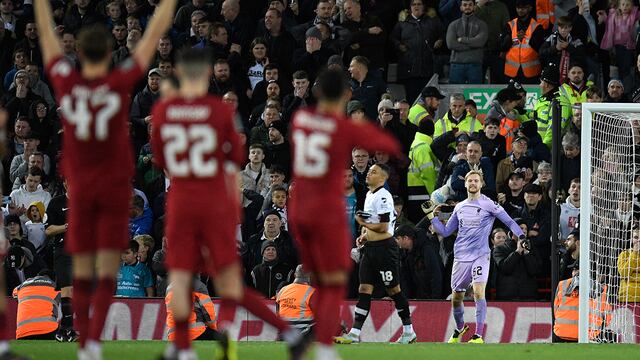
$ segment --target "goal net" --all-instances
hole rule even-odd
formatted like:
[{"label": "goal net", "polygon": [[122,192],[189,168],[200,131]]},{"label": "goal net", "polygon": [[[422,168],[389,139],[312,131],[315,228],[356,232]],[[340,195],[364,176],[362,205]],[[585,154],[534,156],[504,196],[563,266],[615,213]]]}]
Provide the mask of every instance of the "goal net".
[{"label": "goal net", "polygon": [[583,104],[581,147],[581,190],[579,288],[580,297],[579,316],[579,342],[613,342],[636,343],[640,332],[640,229],[638,223],[640,206],[637,195],[636,176],[640,180],[640,165],[636,156],[640,146],[640,105],[630,104]]}]

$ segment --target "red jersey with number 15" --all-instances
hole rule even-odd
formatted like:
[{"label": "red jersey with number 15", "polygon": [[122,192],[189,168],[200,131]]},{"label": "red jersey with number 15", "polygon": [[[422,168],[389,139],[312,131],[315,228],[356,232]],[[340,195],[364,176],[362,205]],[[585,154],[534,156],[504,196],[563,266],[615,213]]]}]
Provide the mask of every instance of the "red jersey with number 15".
[{"label": "red jersey with number 15", "polygon": [[[135,85],[143,76],[143,71],[133,59],[129,58],[105,77],[86,81],[82,76],[65,57],[57,57],[47,64],[47,73],[55,92],[60,108],[64,127],[62,166],[65,175],[76,174],[68,178],[74,183],[89,184],[94,186],[109,185],[115,180],[124,180],[133,176],[134,167],[128,123],[130,97]],[[108,192],[110,188],[102,189]]]},{"label": "red jersey with number 15", "polygon": [[[219,204],[229,209],[230,205],[223,200],[230,196],[225,181],[225,167],[231,163],[238,167],[244,159],[244,151],[233,123],[233,111],[229,105],[224,103],[217,97],[207,96],[190,100],[177,98],[157,103],[152,110],[153,122],[151,144],[155,163],[168,171],[171,181],[168,202],[183,201],[190,202],[205,201],[212,205]],[[210,202],[215,199],[215,204]]]},{"label": "red jersey with number 15", "polygon": [[351,152],[354,147],[360,147],[370,151],[381,151],[394,155],[398,155],[402,152],[399,143],[389,134],[369,123],[356,123],[345,117],[336,118],[332,116],[321,114],[309,109],[297,111],[292,121],[291,140],[293,155],[293,169],[294,185],[291,200],[292,211],[309,217],[320,216],[327,222],[331,216],[345,218],[344,174],[351,161]]}]

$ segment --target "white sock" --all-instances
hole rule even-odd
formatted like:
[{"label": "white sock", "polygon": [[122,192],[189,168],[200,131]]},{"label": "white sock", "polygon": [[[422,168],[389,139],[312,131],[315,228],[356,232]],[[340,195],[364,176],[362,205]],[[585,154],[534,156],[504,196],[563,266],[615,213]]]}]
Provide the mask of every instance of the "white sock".
[{"label": "white sock", "polygon": [[9,351],[10,350],[9,346],[9,342],[5,340],[4,341],[0,341],[0,354],[3,354]]},{"label": "white sock", "polygon": [[301,332],[293,328],[291,328],[282,333],[282,337],[285,342],[290,343],[288,344],[295,343],[301,338],[302,334]]},{"label": "white sock", "polygon": [[164,353],[164,357],[167,358],[173,358],[177,356],[177,348],[176,348],[174,343],[169,343],[169,345],[165,348]]},{"label": "white sock", "polygon": [[408,324],[410,325],[403,325],[403,333],[410,333],[408,334],[414,333],[414,330],[412,324]]},{"label": "white sock", "polygon": [[195,352],[191,349],[187,349],[189,350],[180,350],[178,353],[178,360],[197,360],[197,356]]},{"label": "white sock", "polygon": [[356,335],[356,336],[360,336],[361,332],[361,329],[353,328],[350,331],[350,333]]},{"label": "white sock", "polygon": [[340,358],[336,351],[334,347],[329,345],[323,344],[318,344],[316,350],[316,360],[336,360],[340,359]]}]

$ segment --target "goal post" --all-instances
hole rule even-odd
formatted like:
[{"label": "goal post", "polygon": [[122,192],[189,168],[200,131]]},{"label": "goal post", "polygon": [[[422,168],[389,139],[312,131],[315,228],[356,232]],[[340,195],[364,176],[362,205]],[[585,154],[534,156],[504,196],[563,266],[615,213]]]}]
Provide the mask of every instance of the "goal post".
[{"label": "goal post", "polygon": [[[617,263],[620,253],[630,248],[631,243],[633,216],[633,184],[639,167],[635,160],[638,135],[634,130],[640,122],[640,104],[583,103],[582,108],[581,139],[581,196],[579,228],[580,232],[579,281],[579,304],[578,339],[580,343],[594,342],[594,332],[614,334],[607,339],[616,342],[636,342],[637,327],[640,323],[639,319],[635,316],[635,304],[630,304],[626,298],[619,298],[618,293],[622,278],[618,272]],[[601,326],[595,325],[598,318],[605,319]]]}]

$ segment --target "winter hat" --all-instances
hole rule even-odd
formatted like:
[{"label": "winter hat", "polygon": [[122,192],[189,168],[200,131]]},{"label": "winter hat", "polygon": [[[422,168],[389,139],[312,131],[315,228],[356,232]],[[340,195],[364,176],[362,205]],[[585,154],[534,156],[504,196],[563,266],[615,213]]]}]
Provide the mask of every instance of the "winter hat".
[{"label": "winter hat", "polygon": [[44,204],[40,201],[35,201],[31,203],[30,203],[27,209],[27,214],[26,214],[29,219],[33,221],[33,220],[30,213],[31,207],[35,206],[37,208],[40,215],[40,218],[43,219],[45,213],[45,209]]},{"label": "winter hat", "polygon": [[377,107],[378,112],[383,108],[389,109],[393,109],[394,107],[393,103],[391,100],[387,99],[384,99],[380,101]]},{"label": "winter hat", "polygon": [[322,40],[322,34],[320,30],[315,26],[313,26],[307,30],[305,34],[305,38],[309,38],[312,37]]},{"label": "winter hat", "polygon": [[268,241],[264,241],[261,246],[261,255],[263,255],[265,250],[269,247],[273,247],[277,249],[276,245],[274,241],[266,240]]},{"label": "winter hat", "polygon": [[284,136],[286,136],[287,132],[287,125],[284,121],[280,120],[279,120],[272,122],[269,126],[269,128],[273,128],[277,130]]},{"label": "winter hat", "polygon": [[347,115],[349,115],[349,116],[354,112],[359,111],[357,110],[364,111],[364,107],[362,103],[360,101],[356,100],[351,100],[347,105]]},{"label": "winter hat", "polygon": [[527,121],[521,124],[520,131],[524,136],[528,138],[532,138],[534,136],[538,133],[538,130],[536,121],[530,120],[532,121]]}]

